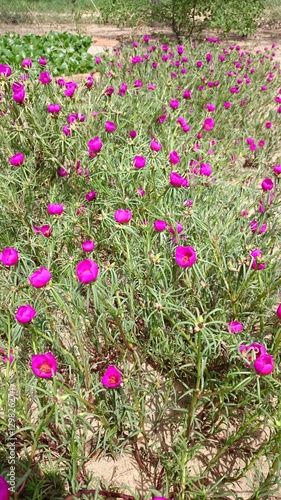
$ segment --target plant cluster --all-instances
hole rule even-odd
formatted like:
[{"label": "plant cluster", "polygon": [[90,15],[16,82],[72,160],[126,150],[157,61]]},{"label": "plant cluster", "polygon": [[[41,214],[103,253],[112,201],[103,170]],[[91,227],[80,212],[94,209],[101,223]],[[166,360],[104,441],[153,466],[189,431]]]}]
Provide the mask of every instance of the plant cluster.
[{"label": "plant cluster", "polygon": [[[91,73],[82,84],[54,77],[48,66],[48,57],[40,74],[30,71],[32,60],[27,52],[23,75],[4,61],[0,66],[1,207],[0,224],[1,325],[0,350],[2,458],[0,468],[1,499],[9,499],[11,438],[16,440],[15,474],[18,497],[35,500],[110,496],[102,479],[89,474],[87,466],[100,453],[117,458],[122,452],[134,455],[145,478],[145,491],[122,489],[112,482],[113,496],[133,500],[238,498],[242,478],[249,481],[250,499],[266,497],[279,489],[281,428],[280,375],[281,308],[280,302],[280,137],[281,99],[280,68],[274,59],[274,47],[253,53],[243,51],[240,45],[224,47],[217,38],[207,38],[206,43],[171,46],[153,41],[147,36],[109,57],[98,57],[94,63],[100,78]],[[9,407],[11,384],[16,388],[14,431],[9,430]]]},{"label": "plant cluster", "polygon": [[14,68],[19,70],[21,67],[30,69],[33,66],[25,63],[25,59],[34,61],[34,68],[37,64],[37,69],[44,65],[44,60],[48,59],[48,66],[54,75],[66,75],[73,74],[78,72],[83,73],[93,70],[93,60],[91,56],[87,51],[92,42],[92,37],[80,34],[68,33],[58,33],[52,31],[45,35],[38,35],[30,34],[22,36],[15,33],[7,33],[0,37],[1,62]]}]

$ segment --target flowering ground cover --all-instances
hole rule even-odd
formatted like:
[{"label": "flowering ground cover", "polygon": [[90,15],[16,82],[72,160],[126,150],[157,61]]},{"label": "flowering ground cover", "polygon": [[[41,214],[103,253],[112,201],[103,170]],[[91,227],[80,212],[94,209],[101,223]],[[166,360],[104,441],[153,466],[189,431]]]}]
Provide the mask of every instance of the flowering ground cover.
[{"label": "flowering ground cover", "polygon": [[[169,499],[246,498],[240,490],[241,479],[249,481],[249,499],[268,498],[279,491],[281,427],[280,384],[280,189],[281,158],[280,145],[281,91],[280,67],[274,60],[274,46],[257,53],[243,52],[239,45],[223,47],[217,38],[208,38],[203,45],[166,46],[145,36],[143,41],[93,61],[101,79],[92,74],[81,84],[55,77],[46,67],[28,64],[20,71],[1,63],[1,215],[0,220],[1,242],[1,436],[0,498],[48,499],[79,498]],[[146,475],[146,482],[132,490],[114,483],[109,485],[89,473],[88,464],[99,455],[116,457],[128,452]]]}]

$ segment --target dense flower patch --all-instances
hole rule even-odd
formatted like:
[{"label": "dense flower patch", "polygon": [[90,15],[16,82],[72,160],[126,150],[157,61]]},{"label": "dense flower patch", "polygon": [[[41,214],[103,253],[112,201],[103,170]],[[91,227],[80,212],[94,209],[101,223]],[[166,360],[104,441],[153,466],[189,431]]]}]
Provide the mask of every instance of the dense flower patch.
[{"label": "dense flower patch", "polygon": [[[78,474],[98,450],[116,457],[122,450],[134,450],[140,464],[139,435],[142,440],[142,463],[145,471],[152,463],[156,474],[147,473],[147,494],[141,498],[204,498],[205,493],[236,498],[235,484],[258,464],[259,456],[266,455],[270,469],[254,478],[253,495],[269,493],[278,476],[280,424],[276,395],[280,394],[280,262],[280,147],[281,89],[280,68],[274,61],[274,47],[251,55],[238,45],[225,48],[213,37],[201,45],[171,46],[152,41],[146,36],[143,42],[95,61],[95,69],[102,73],[99,81],[92,72],[83,84],[54,77],[44,60],[44,68],[28,73],[34,62],[26,55],[22,73],[3,62],[0,66],[1,83],[0,120],[1,144],[1,332],[3,417],[8,409],[10,383],[17,385],[16,435],[30,467],[40,457],[44,471],[62,474],[63,481],[62,495],[90,485],[85,473]],[[211,476],[236,446],[242,451],[244,471],[233,471],[211,481]],[[2,426],[6,453],[0,477],[0,489],[7,498],[9,442],[8,426]],[[263,425],[267,425],[271,434],[264,448],[242,443]],[[209,447],[215,446],[207,463],[201,462],[199,476],[190,465]],[[163,448],[158,435],[168,420],[173,437]],[[17,477],[22,478],[27,470],[20,459],[16,466]],[[32,481],[25,483],[26,499],[32,490]],[[55,441],[62,458],[58,459],[51,443]],[[69,441],[75,453],[69,455]],[[93,437],[89,446],[88,430]]]}]

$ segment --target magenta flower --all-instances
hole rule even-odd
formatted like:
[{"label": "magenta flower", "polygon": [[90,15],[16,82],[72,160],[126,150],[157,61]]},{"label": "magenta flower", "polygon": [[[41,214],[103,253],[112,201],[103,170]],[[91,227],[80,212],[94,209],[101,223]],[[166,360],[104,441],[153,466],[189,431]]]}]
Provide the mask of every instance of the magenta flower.
[{"label": "magenta flower", "polygon": [[16,315],[15,313],[15,318],[19,323],[24,324],[31,322],[32,320],[36,315],[37,314],[35,309],[31,306],[27,304],[27,305],[20,306],[17,310]]},{"label": "magenta flower", "polygon": [[38,61],[38,62],[41,66],[45,66],[47,65],[47,61],[46,58],[42,57],[40,57]]},{"label": "magenta flower", "polygon": [[106,121],[105,125],[105,129],[107,131],[105,132],[112,133],[116,130],[116,126],[114,122]]},{"label": "magenta flower", "polygon": [[171,172],[170,175],[170,184],[176,187],[180,187],[180,186],[184,187],[188,187],[189,185],[188,180],[181,176],[179,173],[175,172]]},{"label": "magenta flower", "polygon": [[203,125],[203,129],[207,131],[213,129],[215,124],[215,120],[211,118],[206,118],[204,121]]},{"label": "magenta flower", "polygon": [[48,204],[47,209],[48,213],[52,215],[61,215],[64,209],[63,205],[61,204]]},{"label": "magenta flower", "polygon": [[40,227],[34,226],[33,227],[33,228],[36,233],[37,234],[41,233],[42,234],[46,237],[50,237],[52,234],[52,229],[50,225],[44,225]]},{"label": "magenta flower", "polygon": [[50,352],[49,352],[45,354],[36,354],[32,356],[31,361],[31,366],[32,370],[37,377],[42,378],[50,378],[56,373],[57,369],[57,363],[56,359],[52,353]]},{"label": "magenta flower", "polygon": [[208,103],[207,102],[206,107],[209,112],[212,112],[216,110],[214,109],[216,109],[214,105],[210,103]]},{"label": "magenta flower", "polygon": [[141,188],[137,188],[137,194],[141,197],[145,196],[146,193],[145,190],[144,190]]},{"label": "magenta flower", "polygon": [[63,125],[62,130],[62,131],[66,136],[70,136],[71,135],[71,131],[68,125],[67,124]]},{"label": "magenta flower", "polygon": [[24,58],[26,59],[23,59],[22,64],[21,63],[22,68],[31,68],[33,64],[32,60],[28,58]]},{"label": "magenta flower", "polygon": [[18,104],[20,104],[24,101],[25,97],[25,89],[23,85],[21,83],[19,88],[15,91],[14,92],[12,96],[13,100]]},{"label": "magenta flower", "polygon": [[228,109],[233,105],[229,102],[224,102],[224,104],[223,104],[225,109]]},{"label": "magenta flower", "polygon": [[85,195],[85,199],[88,201],[93,201],[96,197],[96,193],[95,191],[91,191],[89,192]]},{"label": "magenta flower", "polygon": [[181,222],[177,222],[179,223],[176,223],[176,232],[175,229],[174,230],[173,226],[169,226],[169,231],[171,234],[175,234],[175,232],[179,233],[183,231],[183,226]]},{"label": "magenta flower", "polygon": [[0,260],[1,260],[3,265],[10,267],[16,265],[19,259],[19,255],[17,250],[13,248],[5,248],[0,254]]},{"label": "magenta flower", "polygon": [[169,157],[170,163],[174,165],[180,162],[180,158],[177,152],[175,151],[171,151]]},{"label": "magenta flower", "polygon": [[281,174],[281,165],[275,165],[273,169],[275,174],[277,175]]},{"label": "magenta flower", "polygon": [[145,158],[141,156],[135,156],[134,159],[134,166],[139,169],[143,168],[146,164],[146,158]]},{"label": "magenta flower", "polygon": [[154,229],[159,232],[164,231],[167,227],[167,223],[165,221],[161,220],[156,220],[154,223]]},{"label": "magenta flower", "polygon": [[9,77],[11,75],[12,71],[10,66],[2,64],[0,64],[0,77],[5,76],[5,77]]},{"label": "magenta flower", "polygon": [[54,114],[58,114],[60,112],[61,108],[60,104],[51,104],[47,106],[47,109],[49,113]]},{"label": "magenta flower", "polygon": [[177,100],[170,100],[169,104],[172,109],[177,109],[179,106],[179,101]]},{"label": "magenta flower", "polygon": [[152,140],[150,144],[150,149],[154,151],[159,152],[161,150],[162,146],[162,145],[154,140]]},{"label": "magenta flower", "polygon": [[254,362],[254,368],[259,375],[267,375],[271,373],[274,369],[274,360],[272,356],[266,353],[267,354],[263,354],[257,358]]},{"label": "magenta flower", "polygon": [[76,267],[76,275],[78,279],[81,283],[86,284],[96,280],[97,277],[99,272],[99,269],[97,265],[93,260],[89,259],[82,260],[84,261],[79,262],[77,266]]},{"label": "magenta flower", "polygon": [[185,268],[190,267],[196,262],[197,258],[195,249],[192,247],[187,246],[187,247],[182,246],[178,246],[176,249],[175,255],[175,259],[178,265]]},{"label": "magenta flower", "polygon": [[39,80],[42,84],[46,85],[44,84],[49,84],[51,81],[51,77],[48,71],[43,71],[45,72],[41,72],[39,76]]},{"label": "magenta flower", "polygon": [[[10,500],[10,494],[11,496],[10,490],[10,486],[7,482],[3,476],[0,476],[0,496],[1,500]],[[0,65],[0,67],[2,66],[4,65]],[[1,77],[1,72],[0,75]]]},{"label": "magenta flower", "polygon": [[262,186],[262,190],[264,191],[268,191],[272,190],[274,186],[273,181],[269,178],[267,178],[263,180],[261,186]]},{"label": "magenta flower", "polygon": [[113,365],[109,365],[105,373],[101,379],[102,384],[106,387],[109,388],[116,388],[120,386],[122,382],[122,378],[121,374],[118,369]]},{"label": "magenta flower", "polygon": [[280,303],[277,309],[276,314],[279,320],[280,319],[281,321],[281,305]]},{"label": "magenta flower", "polygon": [[212,173],[211,165],[207,163],[205,164],[206,163],[201,163],[200,168],[200,175],[206,176],[210,176]]},{"label": "magenta flower", "polygon": [[67,82],[65,85],[64,95],[67,97],[72,97],[74,94],[78,86],[79,85],[75,82],[69,81],[71,82]]},{"label": "magenta flower", "polygon": [[156,496],[158,497],[154,497],[150,500],[170,500],[166,497],[160,497]]},{"label": "magenta flower", "polygon": [[24,154],[22,153],[16,153],[14,156],[9,159],[10,164],[17,167],[18,166],[22,165],[24,162]]},{"label": "magenta flower", "polygon": [[231,321],[233,322],[229,322],[228,325],[229,332],[235,334],[241,332],[243,329],[243,324],[241,322],[235,321]]},{"label": "magenta flower", "polygon": [[89,156],[93,157],[97,153],[101,150],[103,145],[102,141],[100,137],[95,137],[88,142],[88,148]]},{"label": "magenta flower", "polygon": [[85,252],[90,252],[94,250],[95,246],[95,244],[93,240],[88,240],[82,243],[82,247]]},{"label": "magenta flower", "polygon": [[183,98],[187,99],[191,99],[192,95],[192,94],[189,90],[185,90],[183,94]]},{"label": "magenta flower", "polygon": [[266,354],[266,350],[264,346],[264,345],[257,343],[253,343],[249,345],[240,345],[239,347],[239,351],[242,355],[242,356],[246,358],[249,363],[252,363],[261,356],[265,354]]},{"label": "magenta flower", "polygon": [[141,80],[135,80],[134,85],[135,87],[139,88],[143,86],[143,84]]},{"label": "magenta flower", "polygon": [[132,212],[129,210],[124,209],[120,209],[116,211],[115,212],[114,217],[115,221],[121,224],[125,224],[129,222],[131,220],[132,216]]},{"label": "magenta flower", "polygon": [[267,227],[267,225],[265,222],[260,228],[258,221],[254,220],[250,223],[250,227],[253,233],[255,233],[258,229],[258,233],[261,234],[266,231]]},{"label": "magenta flower", "polygon": [[130,138],[134,139],[137,135],[137,132],[135,130],[131,130],[129,133]]},{"label": "magenta flower", "polygon": [[32,286],[36,288],[41,288],[45,286],[51,279],[51,275],[50,271],[47,268],[41,267],[38,270],[33,272],[33,273],[28,279]]}]

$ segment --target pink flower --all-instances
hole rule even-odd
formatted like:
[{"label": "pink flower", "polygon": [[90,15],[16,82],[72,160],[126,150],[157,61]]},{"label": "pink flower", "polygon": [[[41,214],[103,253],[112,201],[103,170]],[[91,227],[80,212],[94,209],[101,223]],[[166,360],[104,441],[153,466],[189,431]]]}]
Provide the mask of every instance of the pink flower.
[{"label": "pink flower", "polygon": [[263,354],[257,358],[254,362],[254,368],[259,375],[267,375],[271,373],[274,369],[274,360],[272,356],[268,354]]},{"label": "pink flower", "polygon": [[277,309],[276,314],[279,320],[280,319],[281,321],[281,305],[280,303]]},{"label": "pink flower", "polygon": [[62,131],[66,136],[70,136],[71,135],[71,131],[67,124],[65,124],[64,126],[63,124]]},{"label": "pink flower", "polygon": [[159,232],[160,232],[164,231],[167,227],[167,223],[165,221],[161,220],[156,220],[154,223],[154,229]]},{"label": "pink flower", "polygon": [[22,153],[16,153],[14,156],[9,159],[10,164],[17,167],[18,166],[22,165],[24,162],[24,154]]},{"label": "pink flower", "polygon": [[169,103],[170,107],[173,109],[177,109],[179,106],[179,101],[177,100],[171,100]]},{"label": "pink flower", "polygon": [[44,225],[40,227],[34,226],[33,227],[33,228],[36,233],[37,234],[41,233],[46,237],[50,237],[52,233],[52,229],[50,225]]},{"label": "pink flower", "polygon": [[47,109],[49,113],[54,114],[58,114],[60,112],[61,108],[60,104],[51,104],[47,106]]},{"label": "pink flower", "polygon": [[258,221],[254,220],[250,223],[250,227],[253,233],[255,233],[258,229],[258,233],[261,234],[266,231],[267,227],[267,225],[265,222],[260,228]]},{"label": "pink flower", "polygon": [[166,497],[160,497],[156,496],[158,497],[154,497],[150,500],[170,500]]},{"label": "pink flower", "polygon": [[212,173],[211,165],[207,163],[205,164],[206,163],[201,163],[200,168],[200,175],[206,176],[210,176]]},{"label": "pink flower", "polygon": [[22,65],[21,63],[22,68],[31,68],[33,64],[31,59],[27,58],[25,58],[24,60],[23,58]]},{"label": "pink flower", "polygon": [[85,195],[85,199],[88,201],[93,201],[96,197],[96,193],[95,191],[91,191],[89,192]]},{"label": "pink flower", "polygon": [[281,174],[281,165],[275,165],[273,169],[275,174],[277,175]]},{"label": "pink flower", "polygon": [[130,138],[134,139],[137,135],[137,132],[135,130],[131,130],[129,133]]},{"label": "pink flower", "polygon": [[0,64],[0,77],[5,76],[5,77],[9,77],[11,75],[12,71],[10,66],[2,64]]},{"label": "pink flower", "polygon": [[207,102],[206,107],[209,112],[212,112],[216,110],[214,109],[216,109],[214,105],[210,103],[208,103]]},{"label": "pink flower", "polygon": [[170,151],[169,160],[170,158],[170,163],[174,165],[180,162],[180,158],[177,152],[176,151],[172,151],[171,153]]},{"label": "pink flower", "polygon": [[179,173],[175,172],[171,172],[170,175],[170,184],[176,187],[180,187],[180,186],[184,187],[188,187],[189,185],[188,180],[180,175]]},{"label": "pink flower", "polygon": [[82,243],[82,247],[85,252],[90,252],[94,250],[95,246],[94,241],[92,240],[88,240]]},{"label": "pink flower", "polygon": [[15,318],[19,323],[24,324],[31,322],[32,320],[36,315],[36,310],[31,306],[27,304],[27,305],[20,306],[17,310],[16,315],[15,313]]},{"label": "pink flower", "polygon": [[95,137],[95,138],[90,140],[88,143],[88,148],[89,156],[93,157],[97,153],[101,150],[103,145],[102,141],[100,137]]},{"label": "pink flower", "polygon": [[45,354],[36,354],[32,356],[31,361],[31,367],[35,375],[40,378],[50,378],[56,373],[57,369],[57,363],[56,359],[51,352],[49,352]]},{"label": "pink flower", "polygon": [[262,190],[264,191],[268,191],[272,190],[274,186],[273,181],[269,178],[267,178],[263,180],[261,186],[262,186]]},{"label": "pink flower", "polygon": [[230,333],[238,333],[242,331],[243,329],[243,324],[241,322],[235,321],[233,321],[228,323],[228,328]]},{"label": "pink flower", "polygon": [[183,231],[183,226],[181,222],[177,222],[179,223],[176,223],[176,232],[175,229],[174,230],[173,226],[169,226],[169,231],[171,234],[175,234],[175,232],[179,233]]},{"label": "pink flower", "polygon": [[134,166],[139,169],[143,168],[146,164],[146,158],[145,158],[142,156],[135,156],[134,159]]},{"label": "pink flower", "polygon": [[211,118],[206,118],[204,121],[203,125],[203,129],[207,131],[213,129],[215,124],[215,120]]},{"label": "pink flower", "polygon": [[117,368],[113,365],[109,365],[105,373],[101,379],[102,384],[106,387],[109,388],[116,388],[121,385],[122,381],[122,377],[121,374]]},{"label": "pink flower", "polygon": [[197,258],[196,253],[194,248],[192,247],[187,246],[187,247],[182,246],[178,246],[176,249],[175,255],[175,259],[178,265],[185,268],[186,267],[190,267],[195,263]]},{"label": "pink flower", "polygon": [[9,248],[5,248],[0,254],[0,260],[1,260],[3,265],[8,266],[8,267],[16,265],[19,259],[19,255],[17,250],[13,248],[7,247]]},{"label": "pink flower", "polygon": [[150,149],[154,151],[159,152],[161,150],[162,146],[161,144],[153,140],[152,140],[150,144]]},{"label": "pink flower", "polygon": [[145,196],[146,193],[145,190],[144,190],[141,188],[137,188],[137,194],[141,197]]},{"label": "pink flower", "polygon": [[45,286],[51,279],[51,275],[50,271],[47,268],[41,267],[38,270],[33,272],[33,273],[28,279],[32,286],[36,288],[41,288]]},{"label": "pink flower", "polygon": [[192,94],[189,90],[185,90],[183,94],[183,98],[187,99],[191,99],[192,95]]},{"label": "pink flower", "polygon": [[21,88],[14,92],[12,97],[14,101],[18,104],[20,104],[24,101],[25,97],[25,90],[23,85],[21,85]]},{"label": "pink flower", "polygon": [[42,57],[40,57],[38,61],[38,63],[42,66],[43,66],[47,65],[47,61],[46,58]]},{"label": "pink flower", "polygon": [[46,85],[44,84],[48,84],[51,82],[51,78],[50,74],[47,71],[43,71],[45,72],[40,73],[39,77],[39,81],[43,84]]},{"label": "pink flower", "polygon": [[97,265],[93,260],[89,259],[84,259],[86,260],[80,261],[76,267],[76,274],[78,279],[81,283],[86,284],[96,280],[97,277],[99,272],[99,269]]},{"label": "pink flower", "polygon": [[132,217],[132,213],[130,210],[124,209],[120,209],[116,211],[115,212],[114,217],[115,221],[121,224],[125,224],[129,222],[130,221]]},{"label": "pink flower", "polygon": [[[1,500],[10,500],[10,486],[7,482],[3,476],[0,476],[0,496]],[[2,65],[0,65],[0,69]],[[1,77],[1,73],[0,71],[0,75]]]},{"label": "pink flower", "polygon": [[105,125],[105,129],[107,131],[105,132],[112,133],[116,130],[116,126],[114,122],[106,121]]},{"label": "pink flower", "polygon": [[229,102],[224,102],[224,108],[226,109],[228,109],[233,105]]},{"label": "pink flower", "polygon": [[48,213],[52,215],[61,215],[64,209],[62,204],[48,204],[47,209]]}]

